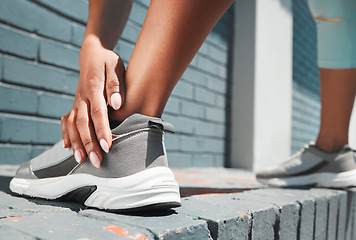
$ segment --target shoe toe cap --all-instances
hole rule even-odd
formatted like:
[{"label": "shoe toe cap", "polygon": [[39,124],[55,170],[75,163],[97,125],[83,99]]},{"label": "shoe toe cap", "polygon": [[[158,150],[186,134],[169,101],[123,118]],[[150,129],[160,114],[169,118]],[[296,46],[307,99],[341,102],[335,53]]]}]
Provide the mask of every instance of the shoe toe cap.
[{"label": "shoe toe cap", "polygon": [[31,179],[37,179],[37,178],[33,173],[31,169],[31,163],[30,161],[26,161],[28,162],[23,163],[18,169],[15,176],[16,178]]},{"label": "shoe toe cap", "polygon": [[275,178],[281,178],[286,176],[286,175],[281,169],[277,168],[269,168],[271,169],[267,169],[259,171],[256,174],[257,179]]}]

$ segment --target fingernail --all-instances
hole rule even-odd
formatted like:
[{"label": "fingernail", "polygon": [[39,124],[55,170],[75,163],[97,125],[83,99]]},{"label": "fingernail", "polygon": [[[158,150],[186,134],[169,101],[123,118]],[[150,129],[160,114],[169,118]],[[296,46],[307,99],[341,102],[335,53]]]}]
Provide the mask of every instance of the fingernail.
[{"label": "fingernail", "polygon": [[62,139],[63,148],[66,148],[65,145],[64,139],[63,141]]},{"label": "fingernail", "polygon": [[108,144],[104,139],[100,139],[100,144],[103,150],[107,153],[109,152],[109,148]]},{"label": "fingernail", "polygon": [[100,166],[100,161],[98,155],[94,152],[90,152],[90,155],[89,156],[92,163],[96,168],[99,168]]},{"label": "fingernail", "polygon": [[111,101],[112,107],[116,110],[118,110],[121,106],[122,102],[120,93],[115,93],[111,95]]},{"label": "fingernail", "polygon": [[75,150],[74,154],[75,160],[79,163],[81,163],[81,158],[82,160],[81,153],[79,150]]}]

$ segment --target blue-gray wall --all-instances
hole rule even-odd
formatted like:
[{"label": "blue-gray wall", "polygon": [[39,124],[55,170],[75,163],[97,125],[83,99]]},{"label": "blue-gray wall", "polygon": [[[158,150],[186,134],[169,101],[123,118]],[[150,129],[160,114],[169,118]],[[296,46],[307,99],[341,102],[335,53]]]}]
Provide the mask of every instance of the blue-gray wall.
[{"label": "blue-gray wall", "polygon": [[[0,6],[0,164],[18,164],[37,155],[61,138],[60,117],[67,113],[71,108],[79,75],[78,56],[87,18],[88,2],[84,0],[2,0]],[[177,134],[165,137],[171,166],[223,166],[225,157],[226,101],[230,70],[229,57],[233,17],[230,9],[213,30],[176,87],[167,105],[163,118],[176,126]],[[130,57],[145,17],[149,1],[139,0],[134,2],[129,21],[120,41],[115,49],[127,64]]]},{"label": "blue-gray wall", "polygon": [[319,72],[317,64],[316,35],[316,26],[308,7],[306,0],[293,1],[293,95],[292,118],[292,152],[296,152],[307,143],[312,140],[315,141],[318,133],[320,119],[320,105]]}]

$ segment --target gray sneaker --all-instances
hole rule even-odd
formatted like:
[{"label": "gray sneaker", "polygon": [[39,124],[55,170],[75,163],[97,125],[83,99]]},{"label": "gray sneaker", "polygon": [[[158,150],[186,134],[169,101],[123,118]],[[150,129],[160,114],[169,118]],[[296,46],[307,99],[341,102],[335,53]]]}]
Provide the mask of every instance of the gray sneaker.
[{"label": "gray sneaker", "polygon": [[112,130],[113,143],[109,153],[103,152],[103,160],[99,169],[95,168],[90,162],[88,158],[83,162],[79,164],[75,161],[72,150],[63,148],[62,140],[36,158],[22,164],[11,181],[10,186],[11,191],[23,195],[54,200],[76,201],[90,207],[112,210],[126,210],[169,208],[181,206],[179,189],[172,172],[168,167],[164,139],[164,132],[174,132],[174,126],[157,118],[148,117],[139,114],[135,114],[129,117],[118,126]]},{"label": "gray sneaker", "polygon": [[268,185],[281,187],[286,186],[308,186],[313,185],[321,187],[345,187],[356,186],[356,171],[355,154],[353,150],[346,145],[338,152],[330,153],[324,151],[314,145],[314,143],[305,146],[302,150],[293,155],[289,160],[277,166],[266,169],[257,173],[256,176],[259,181]]}]

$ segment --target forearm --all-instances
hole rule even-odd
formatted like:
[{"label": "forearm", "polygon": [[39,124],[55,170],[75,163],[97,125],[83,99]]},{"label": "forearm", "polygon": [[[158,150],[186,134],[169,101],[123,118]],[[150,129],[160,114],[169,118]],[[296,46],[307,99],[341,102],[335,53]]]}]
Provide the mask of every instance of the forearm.
[{"label": "forearm", "polygon": [[112,50],[115,46],[121,35],[128,19],[130,12],[132,4],[132,0],[90,0],[89,7],[89,13],[84,41],[89,40],[96,40],[100,42],[102,46],[108,49]]}]

